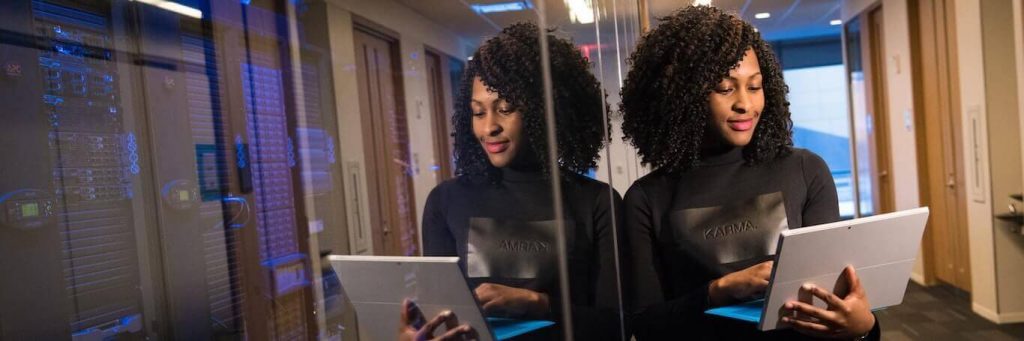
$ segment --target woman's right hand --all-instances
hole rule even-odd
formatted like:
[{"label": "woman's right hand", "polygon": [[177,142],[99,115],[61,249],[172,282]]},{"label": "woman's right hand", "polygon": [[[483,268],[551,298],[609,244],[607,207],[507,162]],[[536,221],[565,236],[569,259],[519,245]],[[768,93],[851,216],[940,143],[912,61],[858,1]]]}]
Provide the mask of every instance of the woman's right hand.
[{"label": "woman's right hand", "polygon": [[765,291],[769,283],[773,264],[773,261],[766,261],[739,271],[728,274],[712,282],[709,286],[709,301],[714,306],[719,306],[729,304],[750,298]]},{"label": "woman's right hand", "polygon": [[[423,323],[424,319],[423,314],[415,303],[408,299],[403,301],[403,307],[399,329],[398,341],[425,341],[429,340],[433,341],[476,340],[478,337],[477,331],[467,324],[459,325],[457,317],[452,311],[445,311],[437,315],[428,322]],[[434,337],[434,332],[442,323],[446,325],[447,332],[437,337]]]}]

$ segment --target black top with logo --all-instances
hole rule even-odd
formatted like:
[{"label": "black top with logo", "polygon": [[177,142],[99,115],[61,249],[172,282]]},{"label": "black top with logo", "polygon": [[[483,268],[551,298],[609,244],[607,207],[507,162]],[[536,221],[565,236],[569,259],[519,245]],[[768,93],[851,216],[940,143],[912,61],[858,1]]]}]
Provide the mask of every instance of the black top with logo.
[{"label": "black top with logo", "polygon": [[[504,169],[499,183],[467,178],[454,179],[442,183],[429,194],[423,217],[423,248],[425,256],[457,256],[472,288],[484,283],[493,283],[528,289],[547,294],[551,302],[551,314],[545,318],[561,322],[555,223],[550,180],[539,172],[527,172]],[[605,183],[570,173],[562,183],[572,314],[576,339],[619,339],[619,301],[617,290],[611,205],[621,206],[621,197]],[[560,339],[561,330],[555,327],[554,332],[534,334],[521,339]]]},{"label": "black top with logo", "polygon": [[630,275],[633,281],[632,289],[634,333],[640,340],[687,339],[716,340],[788,340],[805,338],[791,330],[757,332],[755,324],[707,316],[702,312],[709,308],[707,287],[714,279],[772,258],[780,232],[784,229],[815,225],[839,220],[836,186],[825,161],[808,150],[796,149],[789,155],[761,165],[747,165],[742,156],[742,149],[736,148],[725,153],[703,159],[698,167],[680,174],[670,174],[657,170],[635,182],[625,196],[624,216],[631,255]]}]

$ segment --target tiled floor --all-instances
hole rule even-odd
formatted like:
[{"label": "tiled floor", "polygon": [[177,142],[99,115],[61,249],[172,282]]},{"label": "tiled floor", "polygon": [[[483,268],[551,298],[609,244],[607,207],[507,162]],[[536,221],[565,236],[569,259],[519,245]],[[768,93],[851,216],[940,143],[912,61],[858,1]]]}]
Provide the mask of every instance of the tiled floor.
[{"label": "tiled floor", "polygon": [[920,340],[934,341],[947,340],[989,340],[993,341],[1012,340],[1024,340],[1024,323],[997,325],[986,320],[971,311],[969,297],[964,293],[947,286],[923,287],[911,282],[908,287],[903,304],[877,312],[882,329],[882,340],[887,341]]}]

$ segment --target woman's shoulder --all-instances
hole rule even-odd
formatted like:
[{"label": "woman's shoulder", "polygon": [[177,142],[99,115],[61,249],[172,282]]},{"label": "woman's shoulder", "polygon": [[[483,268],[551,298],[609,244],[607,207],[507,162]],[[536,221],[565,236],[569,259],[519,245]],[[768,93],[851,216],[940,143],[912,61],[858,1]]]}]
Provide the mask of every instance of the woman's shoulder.
[{"label": "woman's shoulder", "polygon": [[828,166],[822,157],[815,153],[807,149],[799,148],[793,148],[789,157],[800,163],[799,164],[805,171],[805,173],[812,173],[822,171],[828,171]]},{"label": "woman's shoulder", "polygon": [[[609,190],[614,191],[608,183],[583,175],[575,173],[568,173],[566,177],[567,182],[571,185],[572,189],[579,192],[584,195],[607,195]],[[615,194],[618,195],[617,191]]]}]

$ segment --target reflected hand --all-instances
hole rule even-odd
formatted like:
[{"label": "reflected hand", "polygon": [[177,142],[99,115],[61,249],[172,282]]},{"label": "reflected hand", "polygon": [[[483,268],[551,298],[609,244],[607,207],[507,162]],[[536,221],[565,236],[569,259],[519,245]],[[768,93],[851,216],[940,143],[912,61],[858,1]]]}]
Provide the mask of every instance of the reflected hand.
[{"label": "reflected hand", "polygon": [[800,290],[802,295],[811,294],[826,302],[828,309],[819,308],[810,304],[797,301],[787,302],[784,307],[788,314],[782,318],[782,322],[791,324],[795,330],[809,336],[847,339],[859,337],[867,334],[874,327],[875,317],[871,312],[866,293],[852,266],[848,266],[843,271],[850,289],[849,295],[841,299],[833,293],[819,287],[809,284],[802,286]]},{"label": "reflected hand", "polygon": [[773,265],[773,261],[766,261],[736,272],[730,273],[712,282],[709,287],[709,298],[712,305],[717,306],[728,304],[750,298],[765,291],[768,285]]},{"label": "reflected hand", "polygon": [[[460,325],[456,315],[450,311],[445,311],[439,314],[429,321],[424,323],[424,316],[418,307],[409,299],[403,300],[403,309],[399,328],[398,341],[424,341],[428,340],[435,341],[474,340],[478,339],[478,335],[475,329],[466,324]],[[434,332],[443,322],[446,326],[447,332],[438,337],[434,337]]]},{"label": "reflected hand", "polygon": [[536,292],[531,290],[511,287],[498,284],[488,283],[483,283],[475,289],[475,294],[486,314],[490,316],[517,317],[541,317],[549,311],[549,300],[547,294]]}]

